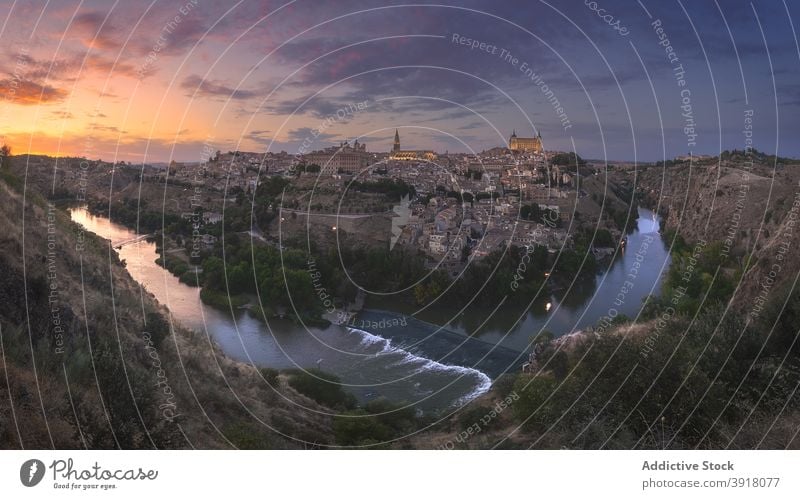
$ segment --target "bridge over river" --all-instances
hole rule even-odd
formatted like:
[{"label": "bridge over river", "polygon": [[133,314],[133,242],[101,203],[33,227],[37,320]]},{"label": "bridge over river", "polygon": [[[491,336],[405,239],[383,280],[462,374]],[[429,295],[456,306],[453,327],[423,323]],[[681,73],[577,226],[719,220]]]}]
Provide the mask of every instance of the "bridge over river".
[{"label": "bridge over river", "polygon": [[139,235],[135,237],[117,241],[112,241],[112,247],[118,250],[125,246],[137,243],[146,240],[154,234],[142,234],[144,235]]}]

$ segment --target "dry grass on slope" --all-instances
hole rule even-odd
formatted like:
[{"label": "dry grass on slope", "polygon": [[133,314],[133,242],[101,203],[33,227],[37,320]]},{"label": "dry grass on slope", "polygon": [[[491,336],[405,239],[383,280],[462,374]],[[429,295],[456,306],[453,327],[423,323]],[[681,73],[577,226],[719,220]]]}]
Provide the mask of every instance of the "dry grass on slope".
[{"label": "dry grass on slope", "polygon": [[301,448],[332,443],[328,410],[294,392],[280,376],[276,387],[270,387],[255,367],[238,363],[224,356],[206,337],[179,327],[169,328],[165,310],[131,278],[106,241],[80,230],[62,210],[51,208],[40,196],[28,191],[24,212],[19,182],[12,188],[0,181],[0,247],[2,362],[0,397],[0,448],[190,448],[262,447],[273,448]]}]

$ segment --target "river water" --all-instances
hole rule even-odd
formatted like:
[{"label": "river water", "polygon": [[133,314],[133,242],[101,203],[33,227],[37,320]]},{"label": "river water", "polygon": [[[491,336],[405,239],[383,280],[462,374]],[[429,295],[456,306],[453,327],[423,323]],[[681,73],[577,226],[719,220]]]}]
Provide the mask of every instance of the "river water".
[{"label": "river water", "polygon": [[603,316],[624,315],[635,320],[647,295],[659,295],[662,276],[668,269],[671,261],[669,251],[659,232],[660,218],[652,211],[640,207],[636,230],[627,235],[627,243],[610,262],[602,265],[601,272],[589,278],[579,278],[559,291],[541,297],[528,306],[502,306],[494,314],[485,307],[469,307],[465,310],[446,310],[441,307],[434,310],[420,310],[412,306],[374,299],[369,300],[370,307],[387,309],[440,325],[446,329],[516,350],[525,350],[534,336],[541,330],[547,330],[558,336],[595,325]]},{"label": "river water", "polygon": [[[370,311],[364,314],[365,322],[351,323],[351,327],[332,325],[326,328],[302,327],[288,320],[271,320],[265,324],[244,311],[231,314],[203,304],[199,297],[199,288],[187,286],[154,262],[158,258],[155,243],[144,241],[124,245],[118,251],[132,277],[169,309],[173,318],[184,326],[206,334],[218,344],[227,356],[259,367],[298,368],[318,367],[339,376],[346,388],[362,402],[382,397],[397,403],[411,404],[422,412],[440,412],[456,407],[488,390],[492,379],[507,370],[517,370],[525,358],[524,351],[531,337],[543,327],[558,335],[591,325],[613,308],[633,318],[641,307],[641,298],[658,292],[662,272],[669,268],[668,252],[657,232],[659,223],[648,210],[640,209],[638,229],[628,236],[628,246],[597,280],[544,299],[520,314],[502,312],[502,316],[486,318],[488,311],[470,311],[442,321],[442,315],[425,317],[393,307],[393,312]],[[94,216],[83,208],[71,209],[71,218],[90,231],[110,240],[113,245],[136,238],[136,233],[103,217]],[[642,260],[641,269],[622,306],[613,303],[637,257]],[[649,239],[650,243],[643,253],[641,247]],[[445,330],[430,323],[446,326]]]}]

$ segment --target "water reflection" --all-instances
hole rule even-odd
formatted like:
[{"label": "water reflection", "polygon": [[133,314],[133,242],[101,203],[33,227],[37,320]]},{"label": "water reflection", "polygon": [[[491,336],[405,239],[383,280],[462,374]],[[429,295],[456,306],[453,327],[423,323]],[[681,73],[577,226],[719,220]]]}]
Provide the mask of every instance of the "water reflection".
[{"label": "water reflection", "polygon": [[[303,327],[287,320],[270,320],[265,324],[244,311],[236,310],[233,314],[203,304],[199,296],[199,288],[187,286],[154,262],[158,257],[155,244],[146,240],[121,246],[118,251],[132,277],[169,309],[173,317],[184,326],[206,334],[217,343],[229,357],[261,367],[288,368],[319,367],[340,377],[347,388],[363,402],[383,396],[396,403],[408,403],[425,412],[449,409],[473,398],[489,389],[491,381],[485,373],[467,366],[445,365],[425,357],[423,352],[357,329],[335,326],[324,328]],[[136,238],[135,233],[102,217],[94,216],[83,208],[71,209],[71,218],[90,231],[111,240],[113,245]]]},{"label": "water reflection", "polygon": [[[442,325],[449,329],[518,350],[526,350],[530,339],[544,328],[557,336],[594,325],[612,309],[633,319],[640,311],[643,299],[651,294],[656,295],[660,292],[662,274],[669,268],[670,258],[668,248],[662,240],[659,231],[660,220],[651,210],[640,208],[636,229],[627,236],[627,244],[598,275],[578,279],[567,288],[556,290],[549,296],[543,296],[533,302],[527,312],[524,305],[514,306],[505,305],[487,321],[490,307],[470,308],[461,313],[456,309],[438,309],[419,312],[413,306],[372,299],[371,306],[403,312],[424,320]],[[614,302],[623,287],[628,289],[621,305]],[[450,318],[449,322],[443,324],[442,317]],[[635,277],[630,276],[635,268]]]}]

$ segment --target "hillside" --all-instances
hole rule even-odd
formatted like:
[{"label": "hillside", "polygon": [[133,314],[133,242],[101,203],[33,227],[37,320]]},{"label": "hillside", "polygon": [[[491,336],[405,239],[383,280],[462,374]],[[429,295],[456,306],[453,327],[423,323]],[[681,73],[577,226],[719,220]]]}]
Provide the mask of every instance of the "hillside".
[{"label": "hillside", "polygon": [[632,324],[620,324],[604,331],[583,331],[541,344],[535,363],[527,373],[513,373],[498,379],[487,394],[469,403],[436,429],[411,438],[414,447],[450,449],[800,449],[797,430],[800,419],[800,401],[795,393],[800,380],[800,349],[793,343],[800,306],[799,293],[794,293],[792,306],[781,315],[773,309],[757,324],[746,325],[744,316],[734,313],[723,316],[722,307],[710,306],[693,319],[683,315],[665,319],[648,319]]},{"label": "hillside", "polygon": [[0,303],[0,329],[2,344],[2,369],[7,382],[0,385],[0,448],[306,448],[333,443],[331,412],[288,386],[286,374],[264,376],[256,368],[227,359],[205,336],[169,324],[168,312],[134,282],[106,241],[82,231],[63,211],[49,204],[34,191],[26,191],[24,205],[21,180],[6,171],[0,181]]},{"label": "hillside", "polygon": [[796,285],[800,270],[800,260],[794,257],[800,244],[797,220],[800,213],[800,165],[770,163],[770,157],[747,163],[741,155],[729,154],[694,164],[680,163],[612,172],[610,185],[636,185],[639,201],[664,215],[666,240],[672,245],[673,263],[665,277],[660,297],[650,297],[635,323],[626,318],[599,322],[595,327],[552,340],[544,335],[537,340],[535,361],[525,373],[513,373],[497,380],[489,393],[466,406],[438,430],[417,439],[416,444],[442,448],[636,448],[779,449],[800,447],[797,430],[800,419],[800,344],[797,327],[800,322],[800,290]]},{"label": "hillside", "polygon": [[[775,158],[748,157],[727,154],[720,158],[714,158],[690,165],[686,162],[665,167],[655,166],[641,170],[638,181],[638,193],[647,205],[658,209],[666,218],[665,228],[690,243],[700,241],[717,242],[727,261],[723,266],[733,268],[747,266],[747,272],[737,287],[734,298],[737,303],[746,304],[752,302],[759,293],[759,285],[766,276],[772,279],[771,288],[776,289],[793,282],[800,271],[800,260],[788,256],[800,249],[800,233],[797,229],[797,220],[800,215],[800,164],[775,163]],[[777,270],[774,276],[769,276],[770,270]]]},{"label": "hillside", "polygon": [[[61,211],[30,190],[23,205],[21,180],[5,171],[0,186],[0,247],[2,362],[9,383],[0,387],[0,423],[0,446],[7,448],[221,448],[300,448],[342,445],[425,448],[798,448],[800,345],[796,338],[800,314],[800,291],[788,289],[797,277],[800,262],[790,257],[797,246],[797,172],[788,167],[778,171],[774,182],[763,166],[750,169],[743,191],[742,168],[730,162],[719,166],[708,164],[645,168],[641,173],[614,172],[608,182],[618,205],[636,184],[639,200],[665,214],[667,237],[674,238],[673,261],[661,297],[650,299],[635,324],[623,318],[554,340],[544,335],[537,339],[535,363],[524,373],[511,373],[497,379],[489,392],[438,422],[415,417],[412,409],[398,411],[380,401],[357,408],[336,385],[289,385],[293,375],[244,365],[226,358],[204,336],[169,325],[168,313],[133,281],[106,241],[84,233]],[[694,246],[701,239],[709,243],[698,255],[686,294],[676,294]],[[586,204],[606,186],[597,177],[587,187]],[[723,243],[733,221],[738,225],[728,248]],[[772,280],[763,296],[765,276]],[[291,387],[302,387],[312,400]],[[338,411],[354,418],[330,416]],[[777,262],[781,271],[769,276]],[[333,412],[319,403],[338,407]]]}]

